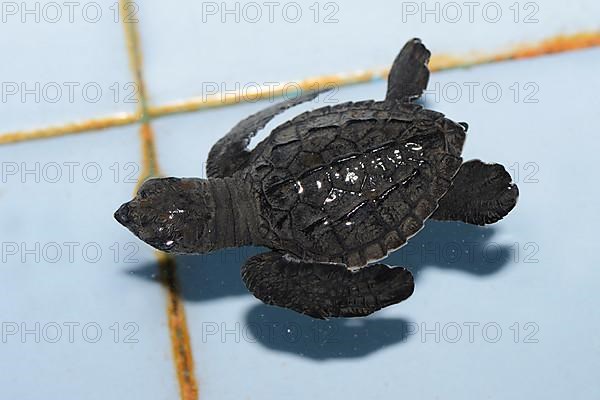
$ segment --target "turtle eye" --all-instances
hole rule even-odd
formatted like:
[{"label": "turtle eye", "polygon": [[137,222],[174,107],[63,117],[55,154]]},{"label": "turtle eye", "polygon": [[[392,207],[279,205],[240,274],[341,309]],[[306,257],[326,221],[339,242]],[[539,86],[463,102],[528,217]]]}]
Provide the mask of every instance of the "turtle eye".
[{"label": "turtle eye", "polygon": [[153,193],[156,193],[156,190],[154,186],[147,183],[145,183],[139,188],[137,196],[138,195],[140,199],[146,199],[150,197]]},{"label": "turtle eye", "polygon": [[164,187],[164,184],[161,179],[154,178],[150,178],[143,183],[138,190],[138,194],[141,198],[145,198],[149,197],[153,193],[157,193],[161,192]]},{"label": "turtle eye", "polygon": [[146,199],[148,197],[148,193],[147,190],[143,190],[143,189],[138,192],[138,195],[141,200],[142,199]]}]

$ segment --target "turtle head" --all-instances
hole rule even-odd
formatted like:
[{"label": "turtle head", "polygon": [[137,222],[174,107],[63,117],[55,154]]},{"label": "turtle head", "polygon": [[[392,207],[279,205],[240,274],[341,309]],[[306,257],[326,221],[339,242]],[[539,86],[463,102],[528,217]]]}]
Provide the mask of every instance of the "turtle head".
[{"label": "turtle head", "polygon": [[190,178],[154,178],[144,182],[139,189],[134,199],[120,206],[114,214],[115,219],[143,241],[160,250],[171,253],[203,253],[215,249],[211,233],[215,215],[214,202],[205,180]]}]

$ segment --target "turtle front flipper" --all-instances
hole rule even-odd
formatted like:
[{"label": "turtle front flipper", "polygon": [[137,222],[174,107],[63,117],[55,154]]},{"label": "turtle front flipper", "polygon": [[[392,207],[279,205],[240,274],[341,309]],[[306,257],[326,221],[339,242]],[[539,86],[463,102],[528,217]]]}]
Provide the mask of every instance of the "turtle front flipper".
[{"label": "turtle front flipper", "polygon": [[410,297],[414,290],[413,276],[409,271],[401,267],[391,268],[382,264],[370,265],[353,272],[341,264],[330,264],[311,262],[296,261],[280,252],[269,252],[255,256],[248,260],[242,269],[242,278],[247,288],[259,299],[265,303],[290,309],[314,318],[325,319],[329,317],[352,317],[365,316],[383,308],[400,302]]},{"label": "turtle front flipper", "polygon": [[389,74],[386,101],[390,102],[393,101],[408,102],[421,96],[427,86],[429,78],[429,70],[427,65],[431,54],[423,44],[420,39],[415,38],[406,43],[394,61]]},{"label": "turtle front flipper", "polygon": [[207,163],[207,174],[209,178],[226,177],[230,176],[237,171],[247,166],[250,153],[247,149],[251,139],[261,129],[278,114],[289,108],[314,99],[320,94],[331,89],[307,92],[297,97],[280,102],[264,109],[252,115],[241,121],[236,125],[222,138],[214,144],[209,153]]},{"label": "turtle front flipper", "polygon": [[438,208],[431,217],[432,219],[450,221],[460,221],[477,225],[491,224],[498,221],[504,217],[515,207],[519,193],[517,185],[513,183],[510,175],[501,164],[487,164],[479,160],[471,160],[462,164],[457,174],[454,178],[452,186],[440,201]]}]

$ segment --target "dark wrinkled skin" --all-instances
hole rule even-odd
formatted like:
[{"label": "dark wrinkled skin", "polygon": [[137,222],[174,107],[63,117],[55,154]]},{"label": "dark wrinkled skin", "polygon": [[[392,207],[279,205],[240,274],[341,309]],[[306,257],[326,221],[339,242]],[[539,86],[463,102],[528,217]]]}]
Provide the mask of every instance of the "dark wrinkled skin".
[{"label": "dark wrinkled skin", "polygon": [[425,89],[429,75],[427,64],[430,54],[417,38],[405,45],[392,66],[385,100],[341,104],[304,113],[278,127],[252,151],[246,150],[250,139],[276,115],[286,109],[316,97],[320,93],[314,92],[269,107],[243,120],[212,147],[206,168],[210,179],[176,178],[152,179],[143,184],[135,198],[122,206],[115,214],[116,219],[144,241],[161,250],[179,254],[204,253],[223,248],[250,245],[266,246],[273,250],[251,258],[242,268],[242,279],[251,292],[263,301],[318,318],[363,316],[404,300],[414,292],[414,282],[409,270],[369,263],[380,259],[401,246],[421,229],[426,219],[453,220],[482,225],[501,220],[516,204],[518,189],[502,165],[472,160],[463,164],[461,156],[467,125],[449,120],[440,113],[424,109],[412,103]]}]

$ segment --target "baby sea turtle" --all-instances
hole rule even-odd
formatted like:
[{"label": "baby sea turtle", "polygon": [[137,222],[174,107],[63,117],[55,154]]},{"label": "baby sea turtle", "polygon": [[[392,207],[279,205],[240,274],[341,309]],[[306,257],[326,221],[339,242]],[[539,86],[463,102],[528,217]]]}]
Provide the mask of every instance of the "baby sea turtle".
[{"label": "baby sea turtle", "polygon": [[461,156],[467,124],[453,122],[440,113],[426,109],[413,103],[425,90],[429,77],[428,62],[430,53],[418,39],[413,39],[404,46],[392,65],[385,100],[344,103],[304,113],[279,126],[251,151],[247,149],[250,139],[276,115],[293,106],[313,99],[321,92],[312,92],[271,106],[243,120],[213,146],[209,154],[207,166],[208,179],[190,178],[164,178],[147,180],[140,188],[135,198],[118,209],[114,217],[142,240],[162,251],[179,254],[205,253],[225,248],[249,245],[265,246],[272,250],[249,259],[242,268],[242,279],[249,290],[264,303],[285,307],[316,318],[364,316],[408,298],[414,291],[413,277],[407,269],[373,263],[401,246],[421,229],[426,219],[461,221],[484,226],[502,219],[517,203],[518,189],[502,165],[473,160],[463,163]]}]

